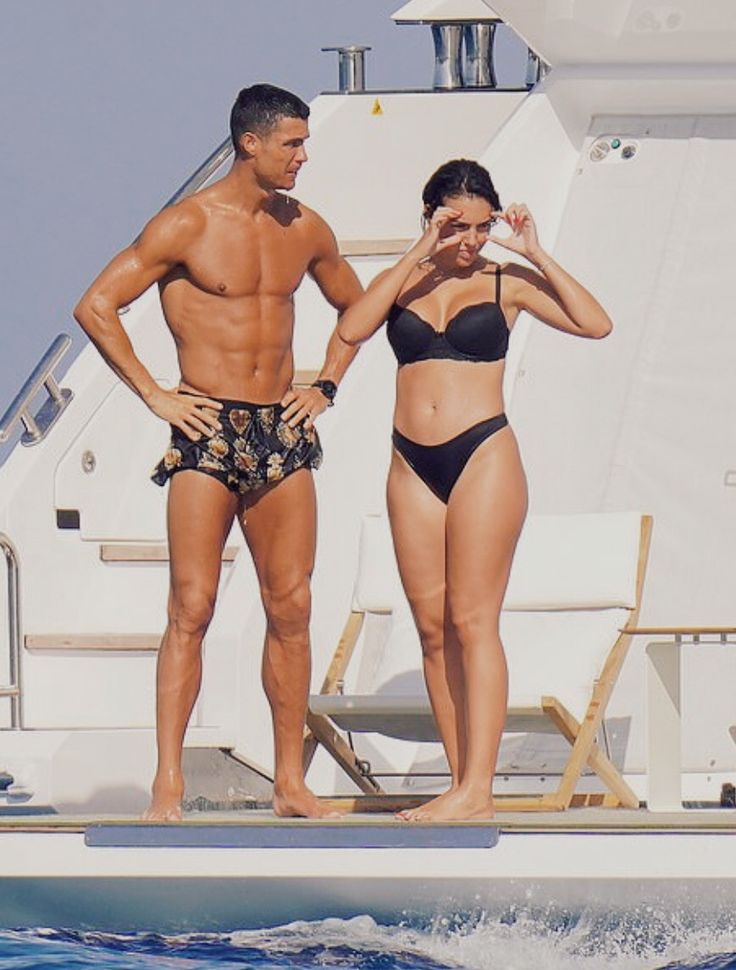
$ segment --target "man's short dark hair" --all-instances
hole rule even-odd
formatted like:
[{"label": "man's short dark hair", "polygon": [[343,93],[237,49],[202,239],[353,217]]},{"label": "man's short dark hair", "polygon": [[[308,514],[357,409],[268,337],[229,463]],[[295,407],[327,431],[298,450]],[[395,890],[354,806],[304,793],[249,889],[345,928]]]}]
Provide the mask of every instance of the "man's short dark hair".
[{"label": "man's short dark hair", "polygon": [[232,109],[230,119],[231,136],[236,153],[240,151],[240,139],[244,133],[249,131],[261,135],[265,135],[276,126],[281,118],[286,117],[308,119],[310,112],[309,106],[293,93],[269,84],[256,84],[240,90]]}]

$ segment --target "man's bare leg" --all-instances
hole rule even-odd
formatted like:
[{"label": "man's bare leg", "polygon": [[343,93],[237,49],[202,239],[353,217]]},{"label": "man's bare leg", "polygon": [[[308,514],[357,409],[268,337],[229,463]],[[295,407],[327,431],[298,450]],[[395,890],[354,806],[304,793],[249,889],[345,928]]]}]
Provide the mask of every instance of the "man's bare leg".
[{"label": "man's bare leg", "polygon": [[184,733],[201,684],[201,645],[213,612],[221,567],[222,550],[238,507],[238,498],[216,479],[201,472],[188,470],[175,473],[169,485],[167,520],[170,552],[171,580],[168,610],[169,618],[158,657],[157,676],[157,730],[158,766],[152,789],[152,801],[144,817],[149,820],[180,820],[184,785],[181,763]]},{"label": "man's bare leg", "polygon": [[267,622],[262,671],[264,688],[271,707],[274,733],[275,770],[273,807],[276,814],[282,816],[323,817],[334,814],[305,785],[303,769],[303,738],[310,678],[309,622],[311,607],[310,581],[314,563],[316,536],[316,502],[311,472],[302,468],[277,484],[268,487],[247,503],[241,522],[257,571]]}]

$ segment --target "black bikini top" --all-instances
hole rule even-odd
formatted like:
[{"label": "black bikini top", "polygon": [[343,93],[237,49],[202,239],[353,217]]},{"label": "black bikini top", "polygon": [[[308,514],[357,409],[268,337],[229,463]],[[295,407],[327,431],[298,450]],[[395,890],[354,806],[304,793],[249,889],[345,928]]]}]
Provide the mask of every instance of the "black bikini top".
[{"label": "black bikini top", "polygon": [[400,366],[424,360],[441,359],[476,362],[490,362],[506,358],[509,338],[509,331],[500,303],[500,267],[496,267],[496,302],[486,301],[464,307],[455,314],[442,331],[437,330],[412,310],[394,303],[389,312],[387,320],[387,336]]}]

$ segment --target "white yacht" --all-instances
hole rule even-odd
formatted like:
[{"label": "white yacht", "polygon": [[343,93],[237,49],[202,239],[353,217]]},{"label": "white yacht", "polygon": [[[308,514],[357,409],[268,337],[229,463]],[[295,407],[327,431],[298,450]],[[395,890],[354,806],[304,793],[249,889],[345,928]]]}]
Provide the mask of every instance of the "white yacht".
[{"label": "white yacht", "polygon": [[[555,801],[571,748],[567,740],[526,730],[523,718],[504,742],[495,789],[504,805],[493,825],[408,826],[366,809],[418,797],[442,784],[440,750],[414,729],[341,734],[349,770],[309,737],[309,784],[356,810],[338,822],[278,821],[268,810],[272,764],[270,717],[258,676],[264,623],[252,562],[234,531],[226,548],[216,616],[206,638],[203,687],[186,736],[187,811],[182,825],[141,824],[154,767],[154,673],[168,586],[163,492],[148,481],[169,433],[87,346],[63,374],[68,338],[60,334],[0,420],[0,440],[23,434],[0,469],[0,532],[7,597],[0,600],[0,927],[61,926],[120,931],[244,928],[367,913],[377,919],[522,904],[551,909],[682,906],[692,916],[731,912],[736,880],[736,756],[734,560],[736,541],[736,395],[731,277],[736,216],[736,6],[725,0],[434,0],[410,0],[393,19],[433,30],[437,63],[428,65],[426,91],[365,90],[361,48],[340,50],[341,90],[319,96],[311,105],[310,163],[300,176],[297,195],[324,215],[364,283],[396,258],[418,233],[419,194],[427,175],[449,157],[472,157],[488,166],[504,203],[523,199],[534,213],[544,245],[598,295],[616,323],[606,343],[574,341],[521,317],[513,332],[506,382],[507,413],[519,439],[528,476],[534,522],[553,522],[561,562],[576,558],[581,584],[615,558],[617,521],[654,523],[638,565],[636,602],[606,601],[606,608],[628,609],[615,677],[589,671],[590,698],[605,696],[604,710],[564,806]],[[365,345],[319,428],[327,458],[317,476],[320,526],[312,627],[314,692],[344,699],[391,696],[386,684],[420,669],[400,609],[376,608],[373,626],[364,623],[351,664],[336,676],[333,661],[348,616],[369,613],[356,587],[366,520],[383,515],[395,366],[383,336]],[[139,355],[160,382],[178,381],[174,348],[153,287],[121,317]],[[318,366],[335,317],[308,279],[296,294],[296,379],[308,380]],[[574,619],[552,638],[534,690],[545,701],[576,680],[589,629]],[[503,23],[529,46],[528,86],[499,87],[493,65],[494,37]],[[221,177],[231,161],[227,143],[216,150],[174,199]],[[583,594],[545,604],[548,615],[586,609]],[[311,726],[341,720],[316,698]],[[395,634],[404,650],[389,671],[383,648]],[[614,524],[604,545],[591,540],[601,521]],[[529,661],[511,686],[523,695]],[[594,715],[583,705],[575,731]]]}]

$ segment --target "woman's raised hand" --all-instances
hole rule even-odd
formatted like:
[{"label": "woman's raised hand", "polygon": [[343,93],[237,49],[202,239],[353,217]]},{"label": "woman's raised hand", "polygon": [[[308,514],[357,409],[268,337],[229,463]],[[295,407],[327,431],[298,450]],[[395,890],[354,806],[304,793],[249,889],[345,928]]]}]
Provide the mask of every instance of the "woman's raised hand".
[{"label": "woman's raised hand", "polygon": [[457,245],[460,239],[460,234],[455,232],[443,235],[443,230],[450,222],[461,214],[459,210],[454,209],[444,206],[439,206],[433,213],[428,222],[423,234],[411,249],[417,255],[420,261],[428,260],[437,253],[453,245]]},{"label": "woman's raised hand", "polygon": [[513,203],[502,212],[497,214],[497,218],[506,223],[512,230],[510,235],[505,236],[491,235],[490,241],[521,255],[535,263],[538,254],[541,250],[534,220],[526,204]]}]

